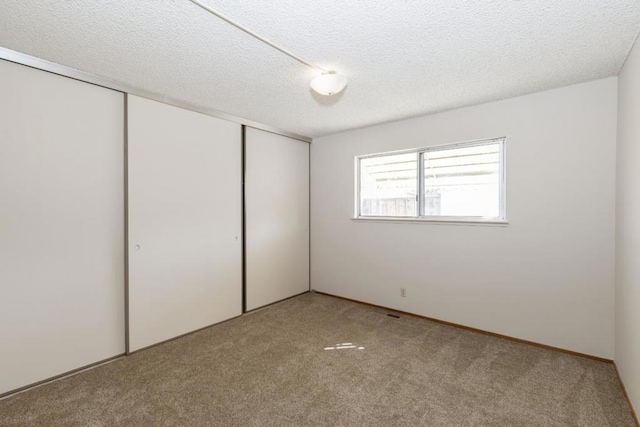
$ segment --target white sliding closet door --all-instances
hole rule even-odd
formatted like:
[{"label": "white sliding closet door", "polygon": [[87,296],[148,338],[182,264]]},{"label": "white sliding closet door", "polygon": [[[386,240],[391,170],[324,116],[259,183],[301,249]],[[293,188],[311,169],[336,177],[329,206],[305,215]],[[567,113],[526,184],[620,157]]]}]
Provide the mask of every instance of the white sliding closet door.
[{"label": "white sliding closet door", "polygon": [[128,284],[129,306],[129,352],[134,351],[240,315],[242,310],[241,125],[191,111],[130,95],[128,99],[128,172],[129,280]]},{"label": "white sliding closet door", "polygon": [[32,384],[124,353],[124,101],[122,93],[0,60],[0,394]]},{"label": "white sliding closet door", "polygon": [[246,245],[246,287],[247,311],[305,292],[309,290],[309,143],[251,128],[246,128],[245,141],[246,170],[245,175]]}]

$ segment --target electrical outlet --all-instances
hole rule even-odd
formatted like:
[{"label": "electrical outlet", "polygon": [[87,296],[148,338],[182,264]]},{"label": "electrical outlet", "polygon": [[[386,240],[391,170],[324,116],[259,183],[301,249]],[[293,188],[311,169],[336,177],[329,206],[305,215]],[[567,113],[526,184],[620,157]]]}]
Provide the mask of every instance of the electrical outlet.
[{"label": "electrical outlet", "polygon": [[402,297],[406,297],[406,288],[402,288],[401,286],[400,291],[400,296]]}]

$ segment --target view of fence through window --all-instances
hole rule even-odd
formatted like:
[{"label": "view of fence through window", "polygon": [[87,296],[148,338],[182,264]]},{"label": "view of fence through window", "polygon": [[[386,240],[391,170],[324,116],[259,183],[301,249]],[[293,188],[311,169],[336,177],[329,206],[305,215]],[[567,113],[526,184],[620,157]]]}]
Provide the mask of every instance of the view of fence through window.
[{"label": "view of fence through window", "polygon": [[382,216],[415,217],[417,213],[418,153],[410,153],[360,159],[360,176],[361,216]]},{"label": "view of fence through window", "polygon": [[[492,140],[483,143],[463,144],[420,150],[410,153],[383,155],[359,159],[360,183],[359,216],[406,217],[464,217],[501,218],[501,187],[502,151],[503,140]],[[418,182],[423,177],[423,183]]]}]

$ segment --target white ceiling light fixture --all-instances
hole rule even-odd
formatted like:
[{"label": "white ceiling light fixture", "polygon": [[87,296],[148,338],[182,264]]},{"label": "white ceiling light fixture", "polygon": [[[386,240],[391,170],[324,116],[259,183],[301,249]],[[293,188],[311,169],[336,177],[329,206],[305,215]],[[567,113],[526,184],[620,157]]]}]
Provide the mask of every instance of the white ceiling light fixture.
[{"label": "white ceiling light fixture", "polygon": [[325,96],[332,96],[342,91],[346,86],[348,82],[346,77],[338,74],[334,71],[326,71],[316,77],[311,81],[310,85],[313,90],[318,93]]},{"label": "white ceiling light fixture", "polygon": [[326,70],[309,62],[304,60],[285,49],[261,37],[247,28],[237,23],[221,13],[199,0],[190,0],[190,1],[208,12],[230,24],[282,53],[311,68],[321,71],[322,74],[314,78],[311,82],[311,88],[318,93],[325,96],[329,96],[334,95],[342,91],[348,83],[346,77],[338,74],[332,70]]}]

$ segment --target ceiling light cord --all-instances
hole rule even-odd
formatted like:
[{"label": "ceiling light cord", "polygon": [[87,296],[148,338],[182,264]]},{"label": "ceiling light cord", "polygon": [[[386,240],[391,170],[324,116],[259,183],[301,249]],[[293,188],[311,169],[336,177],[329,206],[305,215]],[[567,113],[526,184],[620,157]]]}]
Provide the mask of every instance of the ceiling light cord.
[{"label": "ceiling light cord", "polygon": [[249,35],[259,40],[277,50],[303,64],[309,67],[320,71],[324,73],[328,71],[323,68],[310,63],[304,60],[285,49],[280,47],[273,43],[261,37],[247,28],[235,22],[228,17],[222,14],[199,0],[190,0],[191,2],[205,10],[230,24]]}]

